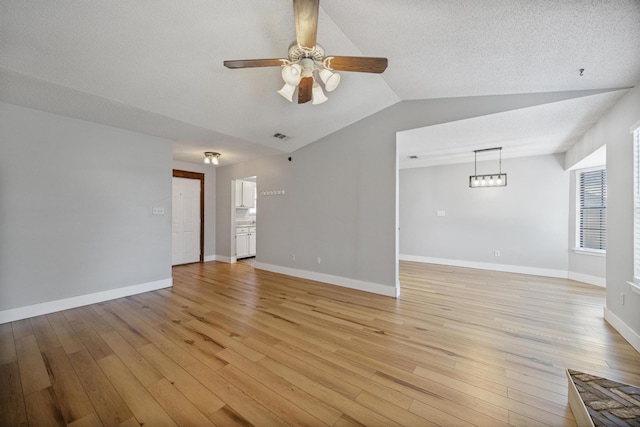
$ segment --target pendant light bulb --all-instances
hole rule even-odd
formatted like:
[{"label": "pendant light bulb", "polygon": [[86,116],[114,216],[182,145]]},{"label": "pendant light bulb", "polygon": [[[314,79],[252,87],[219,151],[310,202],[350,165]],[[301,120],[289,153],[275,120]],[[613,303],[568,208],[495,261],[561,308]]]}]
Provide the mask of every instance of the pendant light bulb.
[{"label": "pendant light bulb", "polygon": [[312,104],[321,104],[327,101],[328,99],[325,95],[322,89],[318,83],[314,83],[312,87]]},{"label": "pendant light bulb", "polygon": [[282,77],[285,82],[290,85],[294,86],[298,85],[302,77],[302,67],[298,64],[291,64],[283,67],[282,72]]},{"label": "pendant light bulb", "polygon": [[286,99],[290,102],[293,102],[293,93],[295,92],[296,86],[285,83],[283,87],[278,91],[277,92]]},{"label": "pendant light bulb", "polygon": [[325,86],[326,92],[330,92],[336,89],[340,82],[341,78],[339,74],[332,72],[325,68],[319,71],[319,75]]}]

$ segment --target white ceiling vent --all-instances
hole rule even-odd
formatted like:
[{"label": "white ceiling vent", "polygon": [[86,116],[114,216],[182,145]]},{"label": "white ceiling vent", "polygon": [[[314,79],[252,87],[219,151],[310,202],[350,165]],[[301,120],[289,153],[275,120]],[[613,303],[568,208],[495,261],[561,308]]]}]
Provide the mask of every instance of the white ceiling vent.
[{"label": "white ceiling vent", "polygon": [[283,141],[287,141],[291,139],[291,137],[281,133],[278,132],[274,134],[273,137]]}]

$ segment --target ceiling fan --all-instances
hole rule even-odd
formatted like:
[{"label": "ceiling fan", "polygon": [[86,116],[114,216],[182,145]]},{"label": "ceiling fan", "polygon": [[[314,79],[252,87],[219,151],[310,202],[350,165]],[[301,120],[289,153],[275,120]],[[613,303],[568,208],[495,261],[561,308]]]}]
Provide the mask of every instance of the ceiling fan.
[{"label": "ceiling fan", "polygon": [[388,59],[379,57],[325,56],[324,49],[316,43],[319,6],[319,0],[293,0],[296,36],[296,40],[290,45],[287,59],[280,59],[276,58],[266,59],[231,60],[224,61],[224,66],[231,69],[244,68],[282,66],[282,77],[285,83],[278,93],[293,103],[293,94],[298,88],[298,103],[302,104],[312,100],[314,104],[319,104],[324,102],[328,99],[313,76],[315,71],[328,92],[334,90],[340,82],[340,75],[332,71],[347,71],[377,73],[382,73],[387,67]]}]

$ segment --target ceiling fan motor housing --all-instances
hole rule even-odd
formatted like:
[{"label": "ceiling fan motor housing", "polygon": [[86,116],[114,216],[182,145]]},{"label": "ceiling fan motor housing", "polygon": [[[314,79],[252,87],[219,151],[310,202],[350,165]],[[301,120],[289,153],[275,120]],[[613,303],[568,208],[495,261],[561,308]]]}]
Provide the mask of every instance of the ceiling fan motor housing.
[{"label": "ceiling fan motor housing", "polygon": [[314,61],[322,62],[325,54],[324,50],[321,46],[317,44],[314,48],[310,49],[305,48],[299,45],[294,41],[290,46],[288,54],[288,57],[291,62],[297,62],[305,58],[309,58]]}]

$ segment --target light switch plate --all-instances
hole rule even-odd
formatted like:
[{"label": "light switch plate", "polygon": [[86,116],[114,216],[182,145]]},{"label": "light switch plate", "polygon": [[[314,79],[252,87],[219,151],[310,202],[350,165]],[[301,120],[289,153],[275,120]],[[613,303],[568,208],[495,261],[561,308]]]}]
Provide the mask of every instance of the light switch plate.
[{"label": "light switch plate", "polygon": [[446,215],[446,211],[444,210],[437,210],[436,215],[439,217],[444,217]]}]

